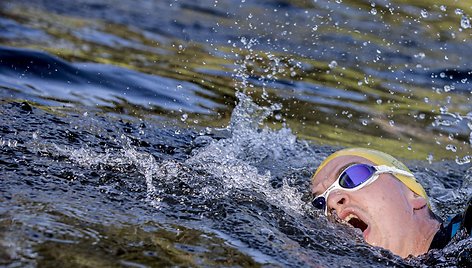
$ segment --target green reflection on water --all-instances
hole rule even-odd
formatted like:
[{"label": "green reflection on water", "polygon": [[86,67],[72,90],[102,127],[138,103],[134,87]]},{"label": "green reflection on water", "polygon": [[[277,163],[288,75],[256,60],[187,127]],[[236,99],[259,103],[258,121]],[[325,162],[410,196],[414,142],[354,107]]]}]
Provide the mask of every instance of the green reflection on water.
[{"label": "green reflection on water", "polygon": [[232,267],[236,266],[249,267],[258,267],[262,266],[230,245],[222,239],[211,234],[177,225],[164,226],[154,223],[148,223],[141,226],[88,226],[80,225],[81,230],[93,230],[101,236],[99,240],[85,237],[80,239],[72,237],[61,237],[62,240],[74,241],[74,243],[65,243],[57,242],[52,239],[34,246],[38,256],[38,267],[63,267],[67,266],[84,267],[103,267],[136,266],[145,265],[149,267],[167,267],[171,266],[198,267],[205,266]]},{"label": "green reflection on water", "polygon": [[[0,220],[0,264],[9,267],[30,267],[26,264],[42,267],[169,267],[174,266],[189,267],[261,267],[264,263],[259,263],[252,258],[261,258],[263,254],[251,256],[232,245],[230,239],[221,237],[211,229],[201,230],[199,225],[195,228],[187,226],[181,221],[177,220],[178,224],[165,222],[159,213],[155,213],[152,220],[146,220],[138,214],[126,214],[111,207],[106,208],[106,202],[102,203],[103,207],[97,208],[93,201],[82,207],[64,203],[68,199],[57,201],[55,195],[51,195],[52,200],[44,201],[35,201],[24,198],[20,192],[14,196],[14,204],[8,199],[1,200],[3,205]],[[108,214],[103,216],[105,210]],[[251,254],[257,254],[254,250]]]},{"label": "green reflection on water", "polygon": [[[420,88],[404,84],[404,91],[391,93],[385,85],[390,82],[372,76],[365,83],[365,75],[360,69],[339,67],[329,68],[328,63],[293,55],[270,52],[283,61],[287,68],[277,74],[278,79],[289,81],[300,81],[348,93],[347,97],[328,96],[315,92],[300,92],[289,87],[282,89],[271,88],[270,83],[265,89],[270,97],[264,97],[262,85],[254,85],[246,91],[260,104],[281,103],[284,108],[282,112],[285,122],[299,137],[319,143],[346,146],[370,146],[404,158],[425,159],[430,152],[436,159],[449,158],[470,154],[470,145],[466,143],[468,136],[456,135],[449,139],[446,131],[431,130],[431,125],[437,115],[440,106],[446,103],[445,98],[450,97],[449,111],[465,114],[470,106],[470,96],[459,94],[435,94],[428,88]],[[236,99],[234,94],[237,84],[232,77],[235,59],[251,55],[247,50],[223,46],[211,46],[165,38],[159,41],[151,39],[137,29],[96,20],[67,17],[23,7],[1,11],[2,16],[10,18],[29,27],[42,30],[50,36],[32,44],[27,40],[0,40],[0,44],[44,50],[72,62],[93,62],[116,65],[146,73],[193,83],[215,94],[195,93],[220,105],[211,115],[189,114],[189,119],[182,125],[200,127],[211,126],[222,127],[227,126]],[[175,120],[178,124],[181,113],[177,111],[170,111],[158,106],[142,106],[131,103],[122,98],[117,100],[109,101],[109,105],[96,107],[103,112],[129,115],[146,119],[165,118]],[[469,12],[471,8],[460,2],[448,3],[447,18],[420,21],[428,26],[423,34],[433,36],[439,32],[448,32],[453,24],[456,29],[459,24],[457,15],[452,14],[457,7]],[[132,42],[125,46],[110,46],[83,39],[73,34],[78,31],[92,29]],[[264,70],[273,64],[264,51],[252,51],[257,55],[247,67],[254,77],[265,75]],[[348,35],[357,40],[368,40],[385,47],[386,40],[371,34],[361,33],[342,27],[337,29],[337,34]],[[393,16],[385,7],[377,6],[379,10],[384,9],[382,19],[395,27],[401,27],[401,20],[413,16],[397,8]],[[413,3],[406,1],[395,1],[400,5],[406,4],[435,11],[442,1],[421,1]],[[364,1],[346,1],[348,5],[370,10],[371,5]],[[289,67],[294,67],[289,59],[305,64],[303,70],[295,68],[292,74]],[[276,128],[281,126],[281,120],[270,119],[269,124]],[[445,150],[447,143],[458,147],[458,152]],[[305,1],[289,1],[297,6],[306,7]],[[353,93],[365,97],[361,101],[348,96]],[[308,101],[298,98],[301,94],[316,101]],[[460,37],[464,37],[466,32],[456,32]],[[319,102],[317,100],[332,100],[337,102]],[[420,114],[424,114],[424,119],[417,119]],[[211,53],[216,48],[220,53]],[[328,33],[330,29],[319,29]],[[428,104],[424,100],[425,96],[429,99]]]}]

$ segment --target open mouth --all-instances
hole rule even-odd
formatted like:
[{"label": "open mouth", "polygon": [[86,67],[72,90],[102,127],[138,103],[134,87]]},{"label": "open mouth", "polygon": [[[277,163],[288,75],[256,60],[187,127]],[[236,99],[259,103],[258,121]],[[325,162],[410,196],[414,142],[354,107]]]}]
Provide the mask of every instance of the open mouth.
[{"label": "open mouth", "polygon": [[352,226],[359,229],[363,232],[368,228],[368,225],[363,221],[356,216],[357,215],[350,214],[343,220],[345,221]]}]

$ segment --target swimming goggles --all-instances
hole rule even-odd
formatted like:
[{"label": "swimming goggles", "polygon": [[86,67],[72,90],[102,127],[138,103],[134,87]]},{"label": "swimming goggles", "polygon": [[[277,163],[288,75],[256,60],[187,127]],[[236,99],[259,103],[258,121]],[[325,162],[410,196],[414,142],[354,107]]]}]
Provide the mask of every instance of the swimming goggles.
[{"label": "swimming goggles", "polygon": [[335,190],[340,189],[347,191],[356,191],[370,184],[376,180],[380,175],[384,173],[397,174],[411,177],[415,176],[409,172],[393,167],[382,165],[378,166],[374,166],[366,164],[354,164],[349,166],[343,171],[332,185],[327,188],[325,192],[317,196],[313,199],[312,203],[315,208],[322,209],[324,210],[326,216],[328,216],[327,200],[330,193]]}]

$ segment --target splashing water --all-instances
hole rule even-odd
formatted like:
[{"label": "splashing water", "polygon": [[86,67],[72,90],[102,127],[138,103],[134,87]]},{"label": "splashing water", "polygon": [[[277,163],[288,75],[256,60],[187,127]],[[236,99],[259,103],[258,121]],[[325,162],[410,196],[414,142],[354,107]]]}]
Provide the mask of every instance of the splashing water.
[{"label": "splashing water", "polygon": [[53,145],[58,153],[68,155],[72,161],[82,166],[90,168],[94,168],[102,166],[109,166],[109,167],[126,169],[133,165],[137,166],[139,171],[144,177],[147,189],[147,199],[154,207],[160,209],[161,199],[153,183],[153,177],[157,171],[156,167],[158,166],[152,155],[145,153],[137,152],[135,148],[131,146],[130,141],[126,136],[122,135],[121,140],[123,140],[123,148],[119,151],[108,149],[102,154],[98,154],[91,150],[85,148],[75,149],[67,147],[63,148],[55,144]]},{"label": "splashing water", "polygon": [[[469,147],[472,147],[472,112],[470,112],[465,115],[457,113],[450,113],[446,107],[440,109],[441,115],[437,117],[435,121],[433,122],[433,126],[443,126],[447,127],[456,126],[467,125],[468,134],[467,132]],[[466,155],[462,157],[456,156],[456,164],[462,165],[470,163],[470,159],[472,158],[472,155]],[[455,152],[457,150],[456,146],[448,145],[445,147],[447,151],[448,150]]]},{"label": "splashing water", "polygon": [[244,56],[242,60],[236,63],[237,68],[235,70],[234,77],[240,82],[236,84],[236,89],[244,92],[250,87],[249,80],[250,74],[254,71],[249,71],[248,68],[253,65],[253,60],[255,56],[254,51],[252,47],[258,43],[257,39],[253,38],[249,39],[242,37],[241,42],[248,51],[250,53]]},{"label": "splashing water", "polygon": [[[239,101],[233,112],[228,130],[231,134],[230,138],[212,142],[210,145],[196,152],[197,153],[184,163],[198,170],[205,170],[216,177],[225,178],[224,185],[226,189],[236,188],[247,190],[251,189],[264,194],[268,201],[272,204],[296,211],[301,214],[305,203],[301,201],[302,194],[295,189],[289,186],[286,178],[282,178],[282,187],[275,190],[271,184],[274,175],[264,165],[269,162],[273,166],[281,164],[289,159],[289,163],[299,163],[291,168],[306,167],[312,165],[317,165],[318,161],[313,155],[307,144],[296,142],[296,136],[292,134],[290,129],[284,127],[279,130],[272,130],[266,127],[260,130],[259,125],[276,110],[281,108],[275,104],[269,107],[262,107],[255,104],[251,98],[241,93],[237,93]],[[291,169],[287,165],[282,165],[283,168]]]}]

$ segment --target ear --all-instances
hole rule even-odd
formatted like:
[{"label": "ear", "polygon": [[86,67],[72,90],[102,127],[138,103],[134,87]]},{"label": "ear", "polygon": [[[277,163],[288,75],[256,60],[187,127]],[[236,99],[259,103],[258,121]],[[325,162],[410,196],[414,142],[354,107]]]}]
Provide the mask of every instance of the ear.
[{"label": "ear", "polygon": [[425,198],[416,194],[416,193],[413,192],[411,190],[409,196],[409,201],[414,211],[415,210],[419,210],[426,207],[427,206],[427,202]]}]

